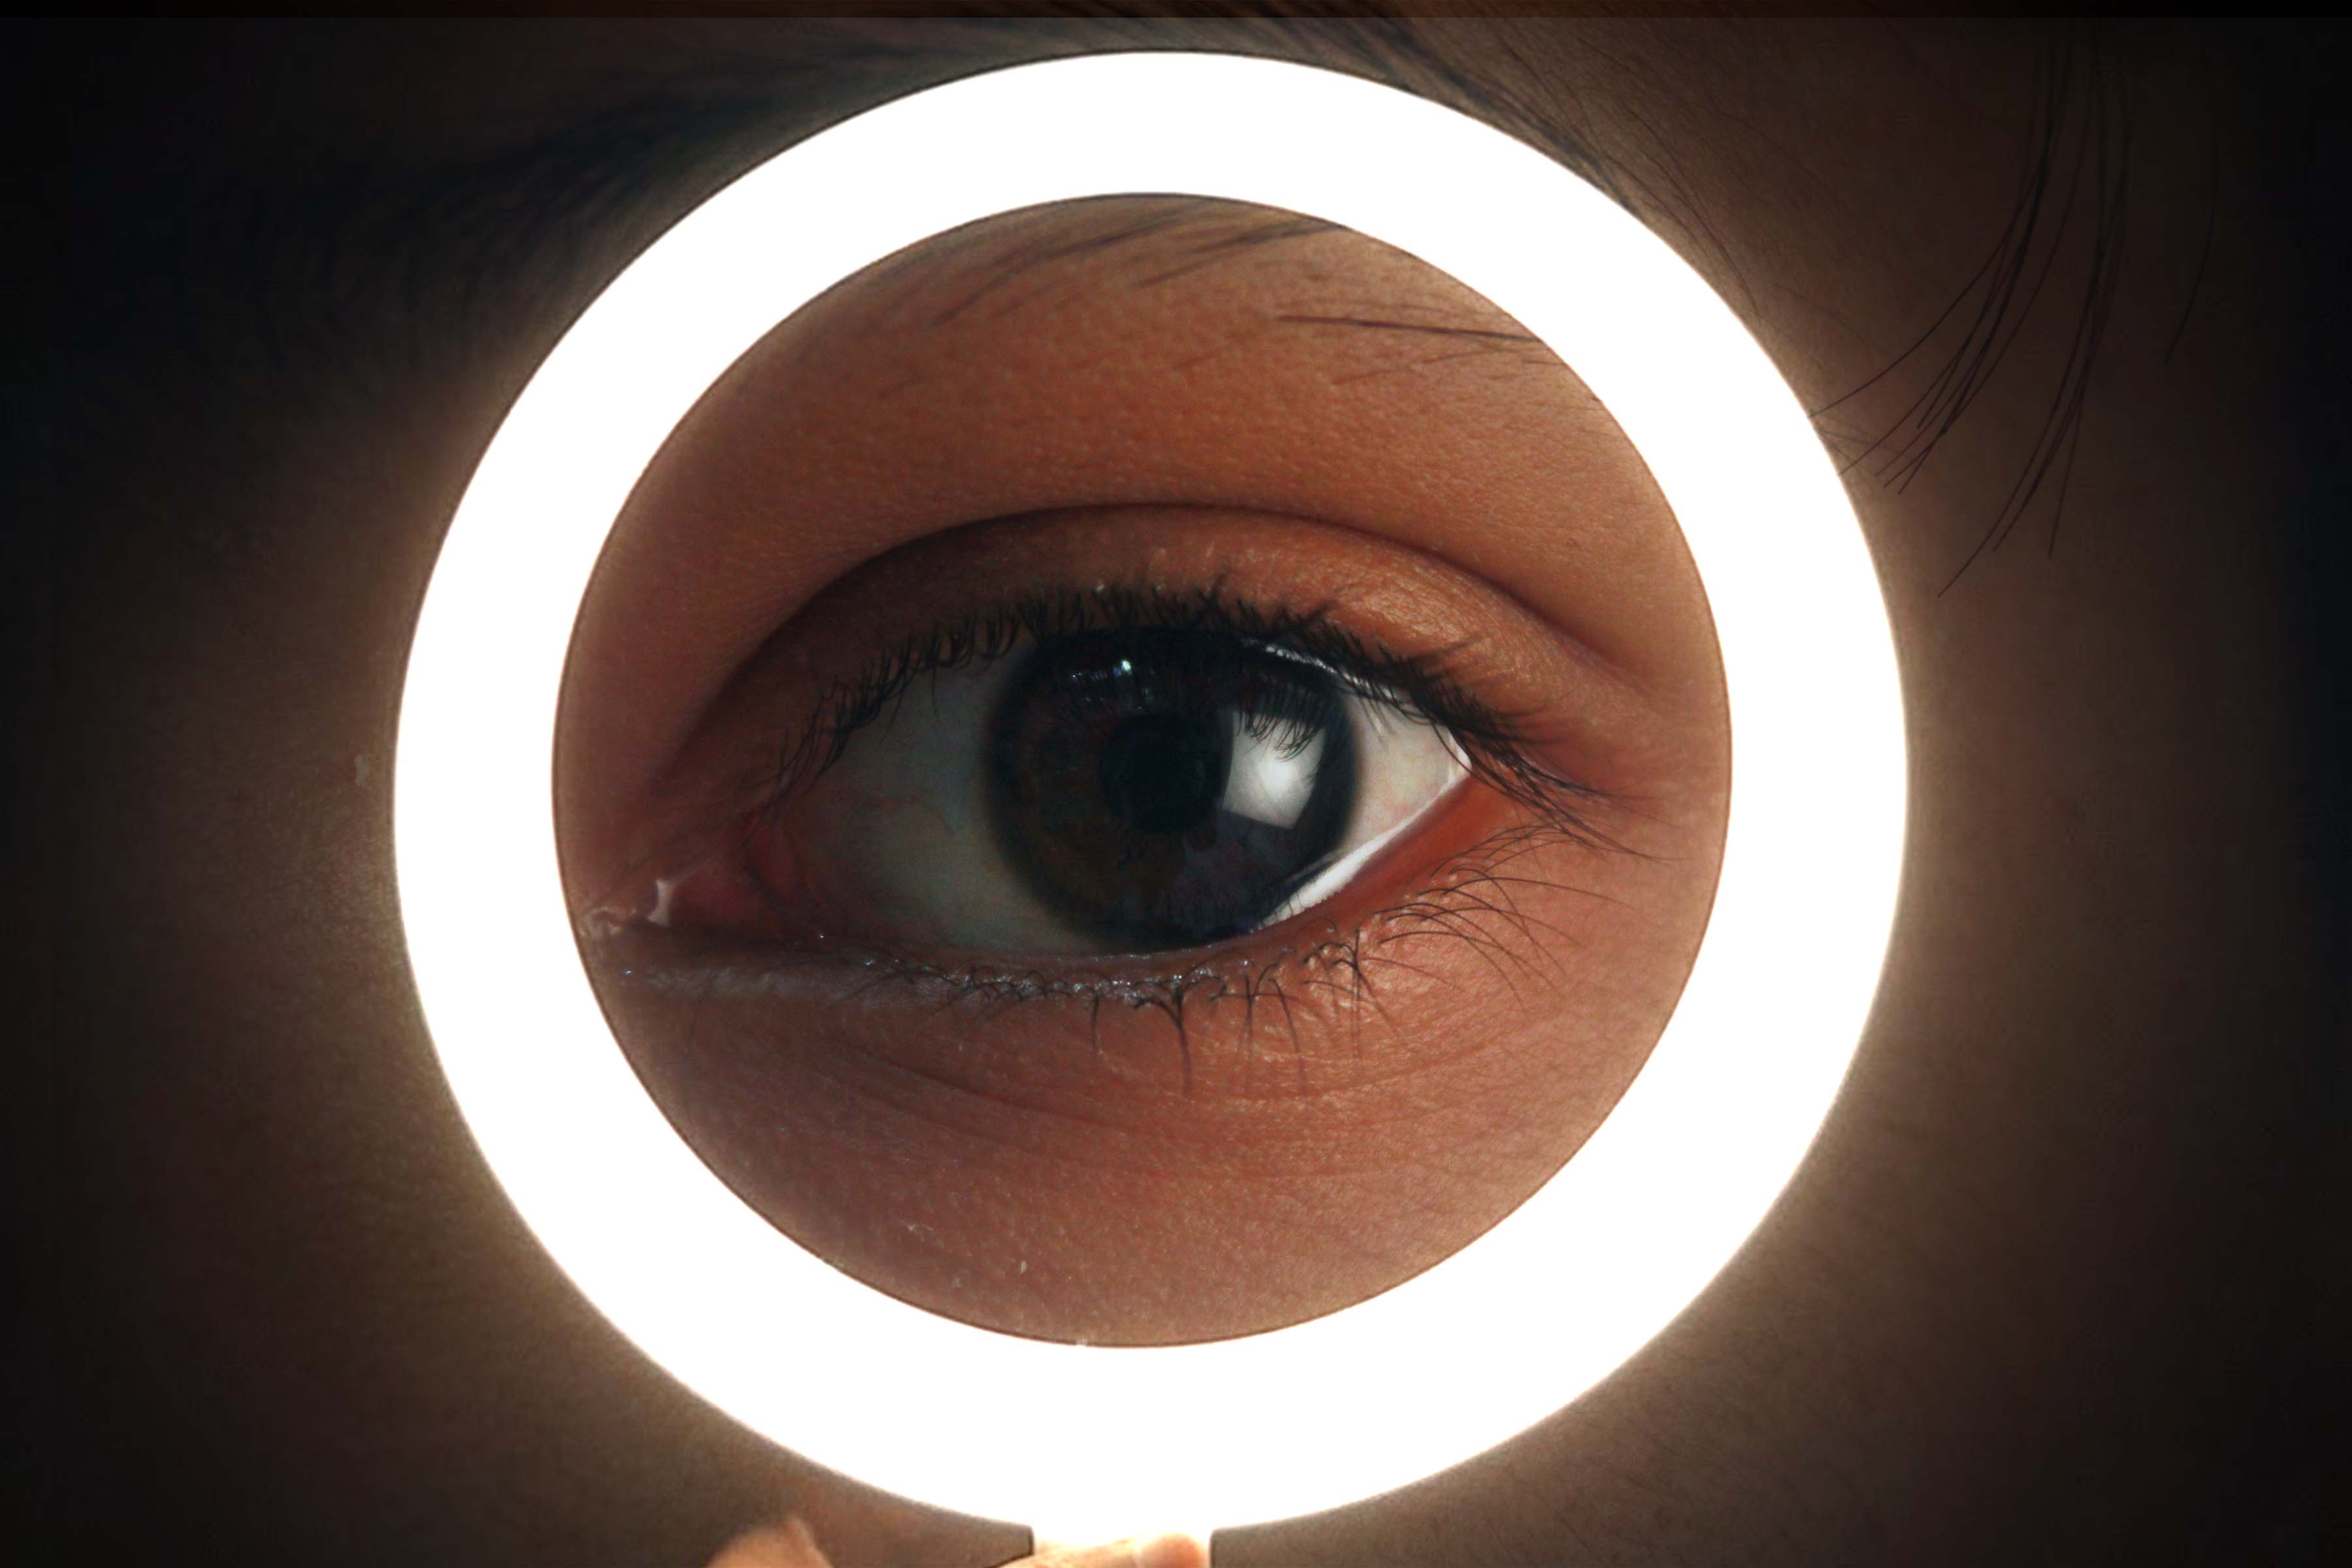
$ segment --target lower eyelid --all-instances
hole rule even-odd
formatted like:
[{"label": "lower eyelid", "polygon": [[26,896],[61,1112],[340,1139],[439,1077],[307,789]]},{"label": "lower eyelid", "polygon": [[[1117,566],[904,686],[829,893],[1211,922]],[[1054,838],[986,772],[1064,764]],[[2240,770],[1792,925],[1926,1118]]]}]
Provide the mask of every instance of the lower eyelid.
[{"label": "lower eyelid", "polygon": [[[1475,1044],[1461,1034],[1435,1051],[1409,1042],[1415,1022],[1390,1007],[1387,995],[1449,966],[1512,980],[1521,994],[1558,981],[1561,967],[1538,951],[1561,933],[1557,915],[1529,910],[1531,889],[1554,901],[1581,897],[1558,872],[1535,867],[1546,854],[1584,857],[1597,852],[1484,791],[1450,807],[1457,821],[1433,824],[1438,842],[1417,849],[1408,838],[1356,893],[1257,932],[1196,953],[1009,961],[873,946],[799,926],[772,942],[637,920],[605,933],[591,965],[632,986],[794,1018],[846,1038],[891,1035],[893,1017],[932,1023],[969,1016],[1020,1029],[1019,1056],[1059,1047],[1088,1070],[1068,1079],[1075,1092],[1093,1095],[1095,1071],[1181,1093],[1230,1084],[1234,1057],[1264,1043],[1317,1068],[1324,1087],[1427,1068]],[[959,1037],[950,1058],[969,1059],[968,1041]],[[1268,1081],[1268,1091],[1292,1092],[1284,1079]]]}]

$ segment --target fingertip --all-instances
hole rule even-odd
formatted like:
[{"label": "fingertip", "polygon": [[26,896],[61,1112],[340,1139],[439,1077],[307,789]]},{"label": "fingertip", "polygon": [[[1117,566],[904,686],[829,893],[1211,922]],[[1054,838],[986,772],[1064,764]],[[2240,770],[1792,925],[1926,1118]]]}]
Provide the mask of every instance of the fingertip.
[{"label": "fingertip", "polygon": [[1137,1537],[1100,1545],[1076,1548],[1055,1545],[1041,1549],[1033,1556],[1010,1564],[1005,1568],[1209,1568],[1210,1557],[1205,1542],[1190,1534],[1171,1533],[1150,1537]]},{"label": "fingertip", "polygon": [[819,1547],[813,1531],[799,1515],[788,1515],[782,1528],[785,1534],[791,1538],[800,1555],[794,1568],[830,1568],[829,1561]]},{"label": "fingertip", "polygon": [[1210,1560],[1206,1542],[1193,1536],[1181,1533],[1171,1533],[1139,1542],[1134,1546],[1136,1568],[1209,1568]]},{"label": "fingertip", "polygon": [[807,1525],[796,1515],[788,1517],[782,1524],[759,1527],[736,1537],[710,1562],[708,1568],[832,1568]]}]

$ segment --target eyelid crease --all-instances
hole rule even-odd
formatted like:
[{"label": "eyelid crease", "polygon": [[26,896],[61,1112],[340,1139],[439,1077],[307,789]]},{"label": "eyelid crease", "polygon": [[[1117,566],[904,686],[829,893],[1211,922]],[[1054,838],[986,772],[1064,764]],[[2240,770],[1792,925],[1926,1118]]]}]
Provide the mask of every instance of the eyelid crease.
[{"label": "eyelid crease", "polygon": [[798,735],[782,748],[761,814],[772,821],[786,802],[837,763],[856,732],[893,713],[919,677],[1003,658],[1023,642],[1096,630],[1171,629],[1213,632],[1314,662],[1346,683],[1351,694],[1440,730],[1470,775],[1591,849],[1632,852],[1588,820],[1590,807],[1617,803],[1616,795],[1564,773],[1538,759],[1539,739],[1528,729],[1529,714],[1500,710],[1470,689],[1459,672],[1468,639],[1417,654],[1404,654],[1336,624],[1329,601],[1302,610],[1253,602],[1232,594],[1223,577],[1202,587],[1177,592],[1149,582],[1032,593],[940,623],[824,687]]}]

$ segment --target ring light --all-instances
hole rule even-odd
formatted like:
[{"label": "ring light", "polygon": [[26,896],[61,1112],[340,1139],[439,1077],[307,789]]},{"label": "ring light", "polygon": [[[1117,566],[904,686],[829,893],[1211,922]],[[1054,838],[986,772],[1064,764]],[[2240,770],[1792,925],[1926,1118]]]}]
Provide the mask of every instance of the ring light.
[{"label": "ring light", "polygon": [[[1137,53],[1026,64],[913,93],[802,142],[706,201],[619,275],[548,356],[497,433],[455,517],[418,620],[401,712],[395,781],[396,873],[410,957],[433,1042],[472,1136],[539,1242],[608,1319],[671,1374],[740,1422],[809,1459],[909,1498],[1070,1540],[1244,1524],[1333,1508],[1453,1466],[1543,1419],[1609,1373],[1692,1301],[1760,1220],[1803,1156],[1843,1079],[1874,995],[1892,922],[1906,804],[1902,710],[1885,606],[1843,489],[1792,392],[1728,306],[1661,239],[1565,167],[1482,122],[1393,89],[1298,64],[1208,54]],[[559,878],[550,781],[557,695],[578,608],[606,536],[647,464],[705,389],[776,324],[837,281],[929,236],[1006,211],[1081,197],[1187,194],[1288,209],[1344,226],[1438,267],[1525,324],[1584,380],[1640,452],[1683,528],[1713,610],[1727,683],[1737,768],[1717,901],[1685,990],[1649,1061],[1601,1128],[1534,1197],[1453,1258],[1329,1317],[1246,1338],[1176,1347],[1094,1348],[1030,1342],[934,1316],[853,1280],[771,1226],[707,1169],[656,1110],[617,1047],[584,973]]]}]

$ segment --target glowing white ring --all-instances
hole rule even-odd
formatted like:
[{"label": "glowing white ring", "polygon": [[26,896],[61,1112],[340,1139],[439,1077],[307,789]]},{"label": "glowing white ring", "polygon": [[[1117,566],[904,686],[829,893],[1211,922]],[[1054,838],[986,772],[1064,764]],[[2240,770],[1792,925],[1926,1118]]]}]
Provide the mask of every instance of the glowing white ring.
[{"label": "glowing white ring", "polygon": [[[396,861],[411,962],[443,1068],[485,1158],[544,1247],[614,1325],[688,1387],[772,1440],[867,1482],[940,1506],[1087,1539],[1170,1525],[1202,1530],[1316,1511],[1412,1481],[1505,1440],[1583,1393],[1677,1315],[1750,1233],[1799,1163],[1840,1085],[1874,994],[1892,921],[1906,811],[1906,754],[1895,663],[1880,590],[1842,487],[1794,395],[1728,306],[1658,237],[1560,164],[1476,121],[1392,89],[1287,62],[1154,52],[1084,58],[999,70],[902,98],[805,141],[709,198],[619,276],[549,355],[498,432],[455,518],[417,626],[404,699],[396,769]],[[549,784],[556,693],[579,603],[611,523],[673,426],[721,373],[774,325],[835,281],[930,235],[1013,208],[1123,192],[1187,194],[1266,205],[1328,219],[1424,258],[1514,315],[1581,375],[1641,452],[1685,531],[1715,613],[1735,723],[1737,782],[1713,921],[1685,994],[1650,1062],[1599,1132],[1535,1198],[1451,1260],[1367,1302],[1314,1322],[1243,1340],[1159,1350],[1061,1347],[993,1334],[904,1305],[843,1275],[771,1228],[679,1142],[614,1047],[577,957],[557,871]]]}]

